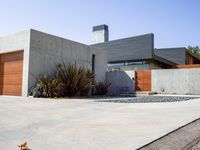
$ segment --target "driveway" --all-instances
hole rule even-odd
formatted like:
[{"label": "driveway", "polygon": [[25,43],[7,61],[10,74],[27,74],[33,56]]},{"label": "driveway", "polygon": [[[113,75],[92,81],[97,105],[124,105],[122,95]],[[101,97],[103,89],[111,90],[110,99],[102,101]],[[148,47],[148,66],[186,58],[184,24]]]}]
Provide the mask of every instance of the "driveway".
[{"label": "driveway", "polygon": [[200,117],[200,99],[191,100],[189,101],[166,103],[117,103],[95,102],[92,100],[83,99],[79,100],[74,99],[56,100],[39,99],[16,97],[0,97],[0,149],[13,150],[18,149],[17,145],[24,142],[27,142],[30,149],[35,150],[115,150],[130,150],[138,148],[143,145],[146,144],[175,129]]}]

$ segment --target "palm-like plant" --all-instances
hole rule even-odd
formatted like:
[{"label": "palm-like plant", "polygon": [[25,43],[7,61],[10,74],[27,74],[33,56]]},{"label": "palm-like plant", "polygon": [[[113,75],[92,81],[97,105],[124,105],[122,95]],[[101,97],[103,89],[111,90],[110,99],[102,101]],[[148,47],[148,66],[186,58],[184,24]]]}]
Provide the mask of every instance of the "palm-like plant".
[{"label": "palm-like plant", "polygon": [[94,73],[93,73],[89,70],[82,67],[80,68],[79,69],[79,74],[78,78],[77,87],[78,89],[77,90],[81,96],[84,96],[88,94],[90,90],[94,85],[95,76]]},{"label": "palm-like plant", "polygon": [[62,92],[64,88],[63,84],[54,76],[44,75],[38,80],[38,86],[40,93],[42,97],[50,97],[50,98],[62,96],[63,95]]},{"label": "palm-like plant", "polygon": [[59,80],[64,84],[65,92],[66,95],[72,97],[70,96],[83,95],[87,95],[90,90],[93,86],[95,75],[90,70],[83,67],[78,67],[75,62],[75,64],[71,64],[69,63],[66,67],[65,63],[61,64],[58,64],[57,67],[57,75]]},{"label": "palm-like plant", "polygon": [[106,81],[102,82],[97,82],[95,85],[95,91],[96,93],[94,94],[99,95],[106,95],[108,91],[108,89],[111,85],[111,83],[107,83]]}]

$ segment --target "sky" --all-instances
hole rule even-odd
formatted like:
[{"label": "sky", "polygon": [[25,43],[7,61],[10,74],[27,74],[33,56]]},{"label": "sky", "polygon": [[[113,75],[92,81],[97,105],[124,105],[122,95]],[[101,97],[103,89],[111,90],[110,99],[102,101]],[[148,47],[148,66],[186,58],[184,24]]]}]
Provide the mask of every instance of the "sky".
[{"label": "sky", "polygon": [[200,44],[200,0],[0,0],[0,36],[8,35],[13,33],[32,28],[41,31],[45,32],[79,42],[87,44],[91,44],[92,27],[96,25],[105,24],[109,25],[110,40],[112,40],[150,33],[154,33],[155,39],[155,48],[174,47],[186,47],[189,45],[195,46]]}]

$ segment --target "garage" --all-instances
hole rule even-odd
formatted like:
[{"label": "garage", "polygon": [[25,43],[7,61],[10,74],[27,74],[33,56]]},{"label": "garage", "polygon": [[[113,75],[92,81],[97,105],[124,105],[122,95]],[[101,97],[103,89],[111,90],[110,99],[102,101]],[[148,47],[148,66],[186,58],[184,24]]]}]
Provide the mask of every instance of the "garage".
[{"label": "garage", "polygon": [[21,96],[22,94],[22,82],[23,64],[23,51],[18,51],[16,52],[15,52],[3,54],[0,55],[0,95],[4,95]]}]

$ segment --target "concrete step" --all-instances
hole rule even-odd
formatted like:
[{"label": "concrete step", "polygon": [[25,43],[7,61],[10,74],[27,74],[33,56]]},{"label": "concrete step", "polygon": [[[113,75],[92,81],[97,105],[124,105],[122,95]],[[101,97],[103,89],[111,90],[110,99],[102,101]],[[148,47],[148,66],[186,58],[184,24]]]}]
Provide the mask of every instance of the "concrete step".
[{"label": "concrete step", "polygon": [[146,96],[155,94],[157,94],[151,91],[136,91],[135,94],[137,96]]},{"label": "concrete step", "polygon": [[120,95],[120,96],[125,97],[135,97],[137,95],[134,93],[123,93],[121,94]]}]

